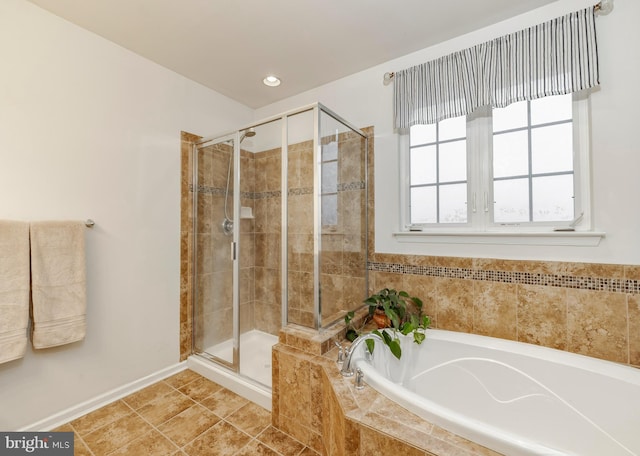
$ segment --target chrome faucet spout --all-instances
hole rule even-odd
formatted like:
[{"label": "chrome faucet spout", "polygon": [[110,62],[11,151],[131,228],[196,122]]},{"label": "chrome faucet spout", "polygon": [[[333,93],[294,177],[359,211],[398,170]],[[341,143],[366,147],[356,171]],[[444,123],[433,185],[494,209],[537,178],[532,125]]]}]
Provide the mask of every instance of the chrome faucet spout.
[{"label": "chrome faucet spout", "polygon": [[357,338],[352,344],[346,355],[342,364],[341,374],[346,377],[353,376],[354,372],[351,366],[351,362],[353,355],[358,347],[365,341],[371,339],[377,339],[383,342],[383,339],[379,335],[372,333],[368,333]]}]

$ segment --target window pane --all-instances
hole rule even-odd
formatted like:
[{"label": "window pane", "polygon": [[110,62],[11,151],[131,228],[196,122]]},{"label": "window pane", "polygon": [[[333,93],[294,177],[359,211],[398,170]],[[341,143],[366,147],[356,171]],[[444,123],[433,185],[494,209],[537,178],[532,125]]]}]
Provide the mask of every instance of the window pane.
[{"label": "window pane", "polygon": [[466,181],[467,177],[466,156],[466,140],[462,140],[440,145],[439,152],[439,182]]},{"label": "window pane", "polygon": [[496,223],[506,223],[529,222],[529,198],[528,179],[514,179],[512,180],[503,180],[494,182],[494,219]]},{"label": "window pane", "polygon": [[410,159],[411,179],[411,185],[416,185],[427,184],[436,182],[436,146],[425,146],[427,147],[422,147],[411,149]]},{"label": "window pane", "polygon": [[556,176],[533,178],[533,221],[570,221],[574,219],[573,176],[570,175]]},{"label": "window pane", "polygon": [[446,119],[439,122],[439,133],[438,140],[441,141],[452,139],[462,138],[466,137],[466,116],[462,116],[454,118]]},{"label": "window pane", "polygon": [[496,132],[517,128],[526,127],[528,123],[527,116],[527,104],[526,100],[521,102],[514,103],[504,108],[495,108],[492,110],[493,120],[493,131]]},{"label": "window pane", "polygon": [[321,149],[322,155],[322,161],[337,160],[338,152],[338,143],[334,141],[330,142],[330,143],[323,145]]},{"label": "window pane", "polygon": [[415,125],[410,128],[410,144],[411,146],[437,142],[436,141],[436,124],[431,124],[429,125]]},{"label": "window pane", "polygon": [[529,171],[528,158],[528,138],[527,131],[519,131],[515,132],[493,135],[493,177],[505,177],[521,175],[527,175]]},{"label": "window pane", "polygon": [[467,184],[455,184],[453,185],[446,185],[440,186],[440,223],[467,223]]},{"label": "window pane", "polygon": [[321,200],[321,220],[323,225],[337,225],[338,219],[337,200],[338,202],[337,194],[332,194],[328,195],[322,195]]},{"label": "window pane", "polygon": [[411,224],[427,223],[437,223],[436,187],[430,187],[411,188],[411,206],[410,210],[411,214],[410,221]]},{"label": "window pane", "polygon": [[536,125],[544,123],[572,119],[572,98],[571,94],[566,94],[568,95],[550,96],[541,98],[531,101],[531,121],[532,125]]},{"label": "window pane", "polygon": [[333,193],[337,192],[337,162],[335,161],[326,163],[322,163],[321,190],[322,193]]},{"label": "window pane", "polygon": [[552,172],[573,171],[573,155],[572,124],[570,123],[556,125],[531,129],[532,139],[532,170],[533,174]]}]

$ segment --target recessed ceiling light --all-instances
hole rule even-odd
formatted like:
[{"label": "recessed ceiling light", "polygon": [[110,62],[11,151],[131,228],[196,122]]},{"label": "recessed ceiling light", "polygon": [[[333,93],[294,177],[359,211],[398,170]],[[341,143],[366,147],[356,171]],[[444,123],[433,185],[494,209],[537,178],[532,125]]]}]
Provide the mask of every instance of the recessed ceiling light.
[{"label": "recessed ceiling light", "polygon": [[268,86],[273,87],[279,86],[281,82],[279,78],[275,76],[271,75],[269,75],[263,79],[263,83]]}]

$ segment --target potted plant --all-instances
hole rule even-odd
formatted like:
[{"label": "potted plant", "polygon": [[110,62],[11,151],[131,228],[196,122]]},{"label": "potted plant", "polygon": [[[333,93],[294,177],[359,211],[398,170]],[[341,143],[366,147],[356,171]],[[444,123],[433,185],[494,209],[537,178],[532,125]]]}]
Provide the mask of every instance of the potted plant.
[{"label": "potted plant", "polygon": [[[422,314],[422,300],[409,294],[405,291],[398,291],[394,289],[385,288],[363,300],[369,307],[368,317],[376,322],[378,329],[371,332],[380,336],[395,357],[400,359],[402,352],[398,333],[405,335],[413,334],[413,343],[421,344],[425,338],[425,331],[431,324],[430,317]],[[363,328],[357,329],[352,325],[354,312],[349,312],[345,317],[345,322],[347,326],[347,337],[351,342],[361,334]],[[374,350],[375,342],[373,338],[365,341],[370,352]],[[390,332],[383,328],[390,328]]]}]

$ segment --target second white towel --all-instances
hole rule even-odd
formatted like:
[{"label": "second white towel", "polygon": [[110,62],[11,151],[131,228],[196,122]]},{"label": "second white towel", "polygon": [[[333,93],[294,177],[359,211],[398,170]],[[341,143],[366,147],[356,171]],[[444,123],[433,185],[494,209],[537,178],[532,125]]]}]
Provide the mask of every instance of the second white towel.
[{"label": "second white towel", "polygon": [[52,347],[82,340],[86,333],[86,271],[85,260],[84,223],[79,221],[31,222],[31,276],[32,298],[32,345],[37,349]]}]

